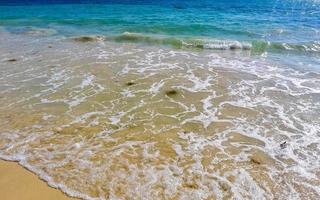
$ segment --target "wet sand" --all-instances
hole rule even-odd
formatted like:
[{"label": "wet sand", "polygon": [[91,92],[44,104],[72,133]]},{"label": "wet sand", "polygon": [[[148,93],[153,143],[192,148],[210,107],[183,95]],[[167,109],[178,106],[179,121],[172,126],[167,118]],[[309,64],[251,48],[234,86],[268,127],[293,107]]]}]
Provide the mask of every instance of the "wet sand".
[{"label": "wet sand", "polygon": [[0,160],[0,199],[11,200],[22,200],[20,199],[29,200],[44,200],[42,199],[51,200],[75,200],[75,198],[71,198],[67,196],[59,190],[50,187],[43,181],[38,178],[38,177],[15,162],[12,162]]}]

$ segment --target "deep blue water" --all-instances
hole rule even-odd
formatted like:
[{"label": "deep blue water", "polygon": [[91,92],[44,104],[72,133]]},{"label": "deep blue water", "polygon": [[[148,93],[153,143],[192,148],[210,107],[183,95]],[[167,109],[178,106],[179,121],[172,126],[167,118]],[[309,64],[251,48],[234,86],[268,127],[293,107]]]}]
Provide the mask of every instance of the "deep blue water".
[{"label": "deep blue water", "polygon": [[[177,40],[191,41],[200,39],[205,41],[214,40],[229,40],[249,43],[258,51],[284,51],[320,53],[320,2],[316,0],[235,0],[228,1],[222,0],[200,0],[196,1],[186,0],[165,1],[137,0],[102,0],[98,1],[42,0],[22,1],[14,0],[6,1],[0,0],[0,26],[13,33],[21,33],[39,28],[56,30],[54,34],[68,36],[91,34],[97,34],[111,37],[117,41],[144,42],[166,44],[175,44]],[[130,37],[124,36],[123,33],[131,33]]]}]

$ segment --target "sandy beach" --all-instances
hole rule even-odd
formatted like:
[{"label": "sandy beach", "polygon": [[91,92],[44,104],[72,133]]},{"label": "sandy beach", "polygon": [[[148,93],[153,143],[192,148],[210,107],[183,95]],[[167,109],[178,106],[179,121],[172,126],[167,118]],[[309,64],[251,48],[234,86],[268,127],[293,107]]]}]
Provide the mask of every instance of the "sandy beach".
[{"label": "sandy beach", "polygon": [[66,196],[65,194],[58,190],[50,187],[43,181],[38,178],[38,177],[15,162],[12,162],[0,160],[0,199],[11,200],[44,200],[42,199],[51,200],[70,200],[75,199]]}]

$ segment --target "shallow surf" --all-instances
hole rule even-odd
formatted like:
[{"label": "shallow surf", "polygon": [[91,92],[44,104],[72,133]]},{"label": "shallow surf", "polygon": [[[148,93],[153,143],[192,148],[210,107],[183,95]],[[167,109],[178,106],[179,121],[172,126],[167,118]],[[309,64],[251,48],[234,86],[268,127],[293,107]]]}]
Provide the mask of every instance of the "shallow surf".
[{"label": "shallow surf", "polygon": [[226,198],[243,199],[272,199],[276,198],[305,199],[319,199],[319,173],[320,87],[320,74],[312,71],[294,69],[266,59],[260,56],[251,56],[243,52],[216,52],[209,50],[197,51],[131,43],[118,43],[103,40],[84,42],[64,38],[24,36],[2,32],[3,41],[0,50],[1,69],[0,88],[0,158],[17,161],[38,175],[52,186],[59,188],[69,195],[86,199],[222,199]]}]

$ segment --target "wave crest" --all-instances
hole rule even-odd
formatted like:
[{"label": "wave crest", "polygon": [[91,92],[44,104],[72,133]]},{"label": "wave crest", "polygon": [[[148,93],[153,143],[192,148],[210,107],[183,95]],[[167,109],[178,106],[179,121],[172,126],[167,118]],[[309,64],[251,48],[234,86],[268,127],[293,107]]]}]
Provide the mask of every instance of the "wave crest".
[{"label": "wave crest", "polygon": [[106,36],[82,36],[72,39],[76,41],[87,42],[101,41],[101,40],[117,42],[122,42],[143,43],[153,45],[163,45],[170,46],[174,48],[193,48],[200,49],[223,50],[243,50],[247,51],[249,50],[255,53],[274,52],[279,52],[288,51],[298,53],[304,53],[302,52],[311,53],[320,53],[320,41],[314,41],[303,43],[289,43],[271,42],[262,40],[250,41],[225,40],[206,38],[179,37],[161,36],[149,35],[137,33],[127,32],[118,35]]}]

